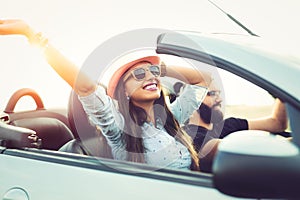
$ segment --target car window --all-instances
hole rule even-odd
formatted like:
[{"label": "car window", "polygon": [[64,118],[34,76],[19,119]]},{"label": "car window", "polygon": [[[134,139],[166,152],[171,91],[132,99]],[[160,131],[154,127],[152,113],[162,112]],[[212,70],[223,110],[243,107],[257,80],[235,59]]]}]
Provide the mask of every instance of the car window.
[{"label": "car window", "polygon": [[274,101],[274,99],[267,91],[252,83],[234,74],[224,70],[218,69],[221,79],[224,90],[225,117],[235,117],[246,118],[248,119],[262,117],[270,115]]}]

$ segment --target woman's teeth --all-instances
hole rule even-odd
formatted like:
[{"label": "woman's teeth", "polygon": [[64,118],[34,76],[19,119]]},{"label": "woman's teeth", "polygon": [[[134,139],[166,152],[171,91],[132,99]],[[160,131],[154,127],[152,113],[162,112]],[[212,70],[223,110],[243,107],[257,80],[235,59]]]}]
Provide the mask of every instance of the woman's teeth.
[{"label": "woman's teeth", "polygon": [[143,88],[146,90],[156,90],[157,89],[157,85],[155,84],[151,84],[147,85]]}]

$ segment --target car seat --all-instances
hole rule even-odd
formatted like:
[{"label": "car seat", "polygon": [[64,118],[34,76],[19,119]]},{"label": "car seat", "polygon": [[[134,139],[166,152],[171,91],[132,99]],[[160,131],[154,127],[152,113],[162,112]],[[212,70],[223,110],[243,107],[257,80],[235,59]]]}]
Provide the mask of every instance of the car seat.
[{"label": "car seat", "polygon": [[69,122],[71,131],[73,132],[75,138],[64,145],[59,151],[75,153],[100,157],[107,158],[112,158],[111,148],[108,144],[106,139],[101,132],[101,130],[97,130],[97,128],[90,123],[81,103],[78,98],[77,94],[72,90],[69,98],[68,115]]},{"label": "car seat", "polygon": [[10,124],[18,127],[22,127],[36,131],[37,136],[42,140],[41,149],[57,150],[61,147],[67,142],[73,139],[74,138],[72,133],[68,127],[62,122],[57,119],[48,117],[35,117],[33,118],[27,118],[15,120],[10,123]]},{"label": "car seat", "polygon": [[[38,138],[42,140],[40,148],[52,150],[57,150],[64,144],[74,138],[72,133],[68,127],[68,123],[65,116],[61,113],[50,110],[45,109],[42,99],[36,91],[30,88],[22,88],[13,93],[7,104],[2,117],[1,118],[2,121],[13,126],[26,128],[35,131]],[[35,110],[24,111],[20,112],[15,112],[15,107],[19,100],[24,96],[28,96],[32,98],[37,106]]]}]

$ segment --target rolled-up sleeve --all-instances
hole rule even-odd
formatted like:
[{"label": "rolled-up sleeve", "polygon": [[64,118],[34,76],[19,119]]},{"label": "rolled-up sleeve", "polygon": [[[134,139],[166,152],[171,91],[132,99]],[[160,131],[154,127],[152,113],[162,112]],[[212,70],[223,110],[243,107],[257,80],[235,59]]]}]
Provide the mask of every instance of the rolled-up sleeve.
[{"label": "rolled-up sleeve", "polygon": [[202,86],[196,85],[191,85],[187,84],[183,89],[183,90],[179,97],[170,105],[170,109],[173,114],[180,124],[182,124],[186,122],[190,117],[195,110],[199,108],[199,107],[203,101],[207,93],[207,88]]}]

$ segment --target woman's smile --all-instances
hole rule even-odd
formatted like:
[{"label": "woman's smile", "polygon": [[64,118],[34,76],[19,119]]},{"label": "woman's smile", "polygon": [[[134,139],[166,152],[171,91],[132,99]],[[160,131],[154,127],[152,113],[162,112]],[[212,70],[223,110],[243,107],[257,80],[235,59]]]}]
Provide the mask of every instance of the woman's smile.
[{"label": "woman's smile", "polygon": [[156,82],[152,82],[150,83],[149,83],[143,86],[143,89],[149,91],[154,91],[158,90],[157,83]]}]

